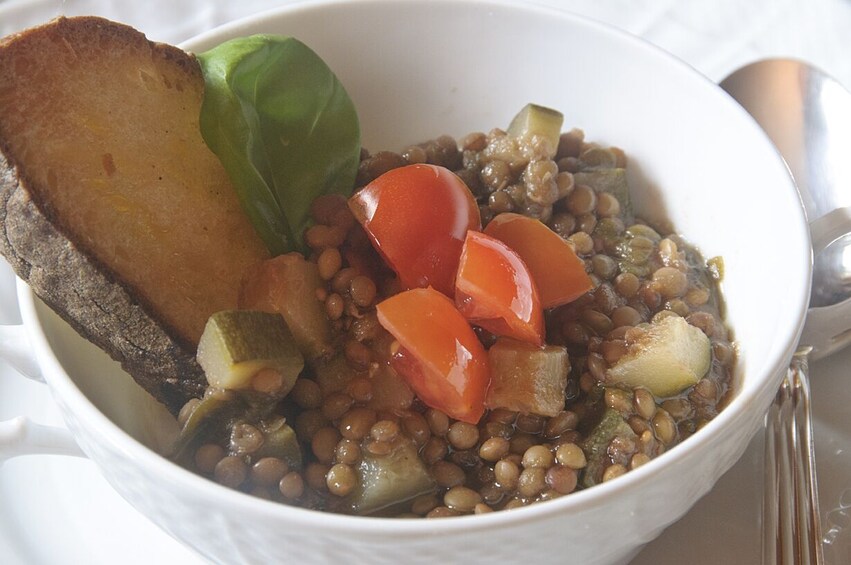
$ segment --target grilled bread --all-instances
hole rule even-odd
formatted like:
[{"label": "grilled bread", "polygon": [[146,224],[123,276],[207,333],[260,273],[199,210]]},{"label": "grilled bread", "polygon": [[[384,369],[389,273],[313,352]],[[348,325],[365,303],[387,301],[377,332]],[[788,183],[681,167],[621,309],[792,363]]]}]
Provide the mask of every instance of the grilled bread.
[{"label": "grilled bread", "polygon": [[175,412],[186,400],[203,392],[204,377],[195,360],[195,350],[207,319],[214,312],[236,308],[240,281],[245,269],[268,257],[268,252],[244,214],[222,165],[202,140],[198,121],[205,83],[195,57],[175,47],[148,41],[144,35],[127,26],[94,17],[60,18],[0,41],[0,251],[36,293],[85,337],[107,351],[149,392]]}]

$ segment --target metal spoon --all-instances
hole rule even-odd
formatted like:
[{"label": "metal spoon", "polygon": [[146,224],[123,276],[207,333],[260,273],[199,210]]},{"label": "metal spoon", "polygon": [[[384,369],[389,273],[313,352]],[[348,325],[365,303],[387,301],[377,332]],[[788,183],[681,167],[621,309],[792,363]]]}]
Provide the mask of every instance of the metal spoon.
[{"label": "metal spoon", "polygon": [[851,93],[822,71],[803,62],[785,59],[771,59],[757,62],[738,70],[722,81],[721,86],[737,100],[761,125],[783,156],[798,187],[810,225],[814,255],[813,276],[810,306],[798,353],[768,415],[769,432],[766,439],[766,459],[770,464],[766,474],[764,513],[766,535],[763,545],[763,561],[777,563],[823,563],[823,556],[809,397],[808,358],[828,355],[851,343],[851,178],[851,162],[846,153],[851,144]]}]

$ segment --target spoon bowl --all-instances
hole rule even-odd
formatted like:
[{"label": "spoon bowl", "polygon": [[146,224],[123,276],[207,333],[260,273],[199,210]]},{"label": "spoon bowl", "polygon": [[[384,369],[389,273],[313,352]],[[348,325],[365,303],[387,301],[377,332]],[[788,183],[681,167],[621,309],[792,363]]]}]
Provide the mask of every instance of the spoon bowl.
[{"label": "spoon bowl", "polygon": [[750,113],[769,136],[785,160],[798,188],[810,226],[814,254],[810,307],[801,342],[812,347],[811,358],[820,358],[839,350],[851,343],[851,208],[851,162],[845,154],[851,143],[851,92],[823,71],[804,62],[791,59],[766,59],[741,67],[719,84]]}]

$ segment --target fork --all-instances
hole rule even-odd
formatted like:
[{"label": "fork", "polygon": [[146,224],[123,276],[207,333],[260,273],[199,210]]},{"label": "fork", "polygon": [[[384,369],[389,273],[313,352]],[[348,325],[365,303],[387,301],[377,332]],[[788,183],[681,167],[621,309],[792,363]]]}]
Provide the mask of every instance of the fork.
[{"label": "fork", "polygon": [[802,346],[794,355],[786,376],[767,414],[767,430],[765,446],[766,476],[764,485],[763,508],[764,533],[763,538],[763,563],[782,564],[820,565],[824,563],[817,485],[810,400],[808,358],[811,348]]}]

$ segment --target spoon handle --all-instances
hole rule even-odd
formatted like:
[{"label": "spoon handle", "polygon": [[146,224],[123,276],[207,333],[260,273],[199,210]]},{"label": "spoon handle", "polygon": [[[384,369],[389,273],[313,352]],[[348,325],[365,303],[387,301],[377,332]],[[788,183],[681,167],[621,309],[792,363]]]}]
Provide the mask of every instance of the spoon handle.
[{"label": "spoon handle", "polygon": [[808,356],[811,348],[802,348],[794,355],[787,374],[767,415],[767,431],[765,447],[766,473],[763,507],[764,534],[763,543],[763,564],[789,564],[820,565],[824,563],[815,464],[808,375]]}]

